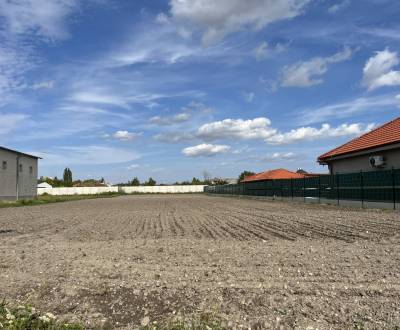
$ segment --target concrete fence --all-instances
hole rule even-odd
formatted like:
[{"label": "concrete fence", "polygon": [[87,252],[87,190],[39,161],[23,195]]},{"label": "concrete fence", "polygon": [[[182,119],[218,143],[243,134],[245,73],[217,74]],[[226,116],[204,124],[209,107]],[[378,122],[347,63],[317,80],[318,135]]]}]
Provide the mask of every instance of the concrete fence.
[{"label": "concrete fence", "polygon": [[204,185],[187,185],[183,186],[137,186],[117,187],[76,187],[54,188],[38,188],[38,195],[48,194],[51,195],[91,195],[104,193],[111,192],[120,192],[129,194],[136,193],[203,193],[204,189]]},{"label": "concrete fence", "polygon": [[118,187],[65,187],[63,188],[39,188],[37,189],[38,195],[48,194],[51,195],[58,195],[56,196],[63,195],[92,195],[110,192],[118,192]]},{"label": "concrete fence", "polygon": [[127,193],[203,193],[205,185],[184,185],[182,186],[142,186],[132,187],[134,186],[126,187],[120,187],[120,191]]}]

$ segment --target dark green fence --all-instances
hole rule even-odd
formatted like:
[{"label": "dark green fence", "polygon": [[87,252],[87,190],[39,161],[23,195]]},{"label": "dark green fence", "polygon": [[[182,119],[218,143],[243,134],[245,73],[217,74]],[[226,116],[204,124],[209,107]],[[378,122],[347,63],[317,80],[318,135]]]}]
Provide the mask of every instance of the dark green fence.
[{"label": "dark green fence", "polygon": [[217,186],[209,186],[205,187],[205,192],[215,194],[245,195],[254,196],[263,196],[275,198],[285,198],[311,200],[321,202],[321,200],[333,200],[339,202],[343,200],[366,202],[391,203],[395,209],[396,204],[400,202],[400,169],[394,169],[390,170],[326,175],[301,179],[267,180]]}]

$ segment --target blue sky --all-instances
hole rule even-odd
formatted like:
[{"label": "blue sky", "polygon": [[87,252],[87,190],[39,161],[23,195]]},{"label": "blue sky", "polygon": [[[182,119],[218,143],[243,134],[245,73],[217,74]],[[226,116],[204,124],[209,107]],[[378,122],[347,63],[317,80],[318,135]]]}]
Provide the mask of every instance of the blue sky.
[{"label": "blue sky", "polygon": [[315,163],[318,155],[397,116],[400,108],[400,2],[389,0],[217,0],[127,1],[123,0],[0,0],[0,145],[40,155],[40,175],[59,176],[67,165],[78,178],[105,177],[108,182],[122,182],[137,176],[142,180],[152,177],[166,183],[203,176],[205,170],[213,176],[235,177],[243,170],[261,171],[280,167],[322,172],[327,170]]}]

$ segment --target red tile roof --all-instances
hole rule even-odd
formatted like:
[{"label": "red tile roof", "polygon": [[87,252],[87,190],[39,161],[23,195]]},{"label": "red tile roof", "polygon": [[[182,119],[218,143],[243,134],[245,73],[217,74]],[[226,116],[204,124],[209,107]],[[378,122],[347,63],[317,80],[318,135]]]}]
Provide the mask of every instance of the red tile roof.
[{"label": "red tile roof", "polygon": [[276,170],[272,170],[260,173],[250,176],[246,177],[242,182],[257,181],[263,180],[284,179],[294,179],[303,178],[306,176],[305,175],[289,171],[285,169],[274,169]]},{"label": "red tile roof", "polygon": [[340,155],[348,154],[373,148],[379,147],[396,143],[400,143],[400,117],[399,117],[373,130],[338,147],[318,157],[318,162],[323,162],[333,157]]}]

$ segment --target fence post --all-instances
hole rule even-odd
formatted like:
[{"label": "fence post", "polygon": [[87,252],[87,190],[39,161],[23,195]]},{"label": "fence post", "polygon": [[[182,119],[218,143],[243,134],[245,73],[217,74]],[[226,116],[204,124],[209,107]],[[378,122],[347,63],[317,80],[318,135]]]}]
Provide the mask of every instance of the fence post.
[{"label": "fence post", "polygon": [[339,188],[339,173],[336,173],[336,186],[337,190],[336,188],[337,192],[337,205],[340,205],[340,201]]},{"label": "fence post", "polygon": [[291,185],[290,184],[291,188],[291,196],[292,202],[294,198],[293,187],[293,180],[291,177],[290,181]]},{"label": "fence post", "polygon": [[272,182],[272,186],[273,190],[272,188],[273,195],[272,193],[273,200],[275,200],[275,181],[273,178]]},{"label": "fence post", "polygon": [[394,168],[391,169],[392,183],[392,188],[393,204],[393,209],[396,210],[396,194],[395,177]]},{"label": "fence post", "polygon": [[363,172],[361,169],[360,174],[360,189],[362,208],[364,208],[364,183],[363,176]]},{"label": "fence post", "polygon": [[321,202],[321,176],[318,176],[318,201],[320,205]]}]

